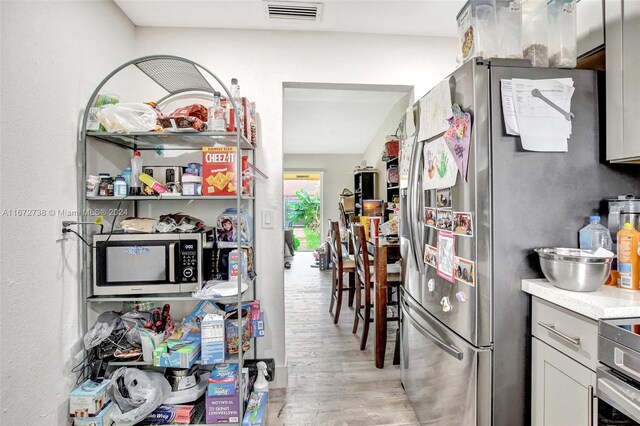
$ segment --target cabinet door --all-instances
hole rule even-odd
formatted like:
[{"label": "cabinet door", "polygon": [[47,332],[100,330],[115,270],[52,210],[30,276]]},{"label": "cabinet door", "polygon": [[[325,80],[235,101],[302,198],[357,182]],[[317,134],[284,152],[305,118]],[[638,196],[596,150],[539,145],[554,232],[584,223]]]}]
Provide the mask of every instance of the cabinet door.
[{"label": "cabinet door", "polygon": [[615,162],[619,161],[636,162],[640,159],[640,140],[637,136],[640,131],[640,121],[636,118],[640,105],[640,75],[638,71],[640,64],[640,56],[637,52],[640,35],[640,2],[635,0],[605,0],[606,49],[606,88],[607,160]]},{"label": "cabinet door", "polygon": [[577,10],[576,21],[577,29],[577,54],[580,56],[600,46],[604,45],[605,40],[604,35],[604,10],[603,6],[604,0],[581,0],[576,4]]},{"label": "cabinet door", "polygon": [[640,41],[640,1],[636,0],[623,0],[622,45],[623,81],[623,132],[624,146],[630,146],[632,149],[631,153],[635,156],[640,156],[640,139],[637,137],[640,132],[640,124],[638,118],[640,107],[640,55],[638,51],[638,44]]},{"label": "cabinet door", "polygon": [[532,426],[594,426],[595,410],[595,403],[594,392],[596,380],[595,373],[543,342],[534,337],[532,341]]}]

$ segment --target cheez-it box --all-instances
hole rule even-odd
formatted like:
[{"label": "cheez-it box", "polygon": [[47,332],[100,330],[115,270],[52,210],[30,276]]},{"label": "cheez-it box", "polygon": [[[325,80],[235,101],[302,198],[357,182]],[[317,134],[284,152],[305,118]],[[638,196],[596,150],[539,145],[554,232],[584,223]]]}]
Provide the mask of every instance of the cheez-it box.
[{"label": "cheez-it box", "polygon": [[237,192],[236,166],[237,152],[237,147],[203,147],[202,152],[203,184],[202,191],[202,196],[235,196]]}]

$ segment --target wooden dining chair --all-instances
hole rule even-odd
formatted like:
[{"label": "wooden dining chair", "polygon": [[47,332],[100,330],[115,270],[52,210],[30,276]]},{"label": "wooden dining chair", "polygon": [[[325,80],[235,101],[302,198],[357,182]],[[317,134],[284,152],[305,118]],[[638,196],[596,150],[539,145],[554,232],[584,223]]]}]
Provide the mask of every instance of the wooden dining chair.
[{"label": "wooden dining chair", "polygon": [[[342,302],[342,295],[344,291],[349,291],[349,306],[352,306],[355,292],[355,264],[353,260],[348,257],[343,257],[343,253],[342,240],[340,234],[340,224],[336,221],[330,222],[331,235],[330,239],[331,249],[332,271],[332,281],[331,298],[329,312],[333,314],[333,309],[335,304],[334,324],[338,324]],[[349,275],[349,287],[343,285],[345,273]]]},{"label": "wooden dining chair", "polygon": [[[354,250],[355,270],[355,301],[354,320],[352,333],[357,333],[360,318],[363,322],[363,330],[360,345],[360,350],[364,350],[366,347],[369,329],[369,324],[373,322],[372,312],[374,307],[372,292],[375,281],[374,270],[368,250],[365,235],[365,231],[362,225],[353,223],[351,235],[352,234]],[[389,290],[395,288],[396,292],[401,282],[401,273],[389,270],[387,273],[387,284],[388,290],[387,295],[387,306],[393,306],[398,304],[390,298],[393,292]],[[387,321],[394,321],[399,322],[399,316],[395,315],[387,318]]]}]

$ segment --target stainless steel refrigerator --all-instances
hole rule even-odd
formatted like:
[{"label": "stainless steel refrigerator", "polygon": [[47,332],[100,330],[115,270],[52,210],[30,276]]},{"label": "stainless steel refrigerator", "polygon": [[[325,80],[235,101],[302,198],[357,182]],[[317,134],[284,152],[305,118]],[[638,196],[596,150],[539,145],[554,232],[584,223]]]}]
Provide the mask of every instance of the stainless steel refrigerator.
[{"label": "stainless steel refrigerator", "polygon": [[[415,138],[409,152],[403,153],[409,162],[408,180],[401,192],[401,247],[403,262],[403,290],[401,294],[401,368],[402,382],[421,425],[529,425],[530,377],[530,303],[527,295],[521,291],[521,279],[541,277],[537,258],[531,249],[544,246],[577,247],[577,231],[588,223],[588,216],[600,207],[602,200],[620,194],[637,192],[639,180],[634,167],[605,165],[601,151],[599,119],[605,111],[599,111],[597,73],[592,71],[530,68],[525,61],[493,60],[471,60],[448,77],[453,101],[473,116],[467,183],[460,176],[451,190],[451,210],[472,213],[473,236],[455,238],[455,255],[475,262],[474,286],[456,280],[452,283],[438,276],[435,268],[424,263],[425,244],[437,246],[436,229],[425,225],[424,208],[436,206],[436,190],[423,190],[424,145],[441,134],[420,142]],[[572,77],[575,89],[570,107],[574,115],[568,152],[552,153],[523,151],[519,137],[507,136],[503,120],[500,86],[501,78],[550,79]],[[414,108],[414,117],[421,117],[418,102]],[[447,298],[451,310],[443,309],[443,298]],[[425,124],[416,120],[417,127]]]}]

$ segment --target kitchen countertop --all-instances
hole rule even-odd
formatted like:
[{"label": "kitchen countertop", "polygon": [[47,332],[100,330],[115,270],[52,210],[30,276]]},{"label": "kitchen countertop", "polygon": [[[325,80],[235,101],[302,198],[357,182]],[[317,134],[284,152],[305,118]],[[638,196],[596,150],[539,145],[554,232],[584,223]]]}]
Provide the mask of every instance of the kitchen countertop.
[{"label": "kitchen countertop", "polygon": [[604,286],[593,292],[575,292],[561,289],[554,286],[545,279],[524,279],[520,287],[523,291],[539,298],[595,320],[602,318],[621,318],[640,317],[640,291],[626,290],[611,286]]}]

